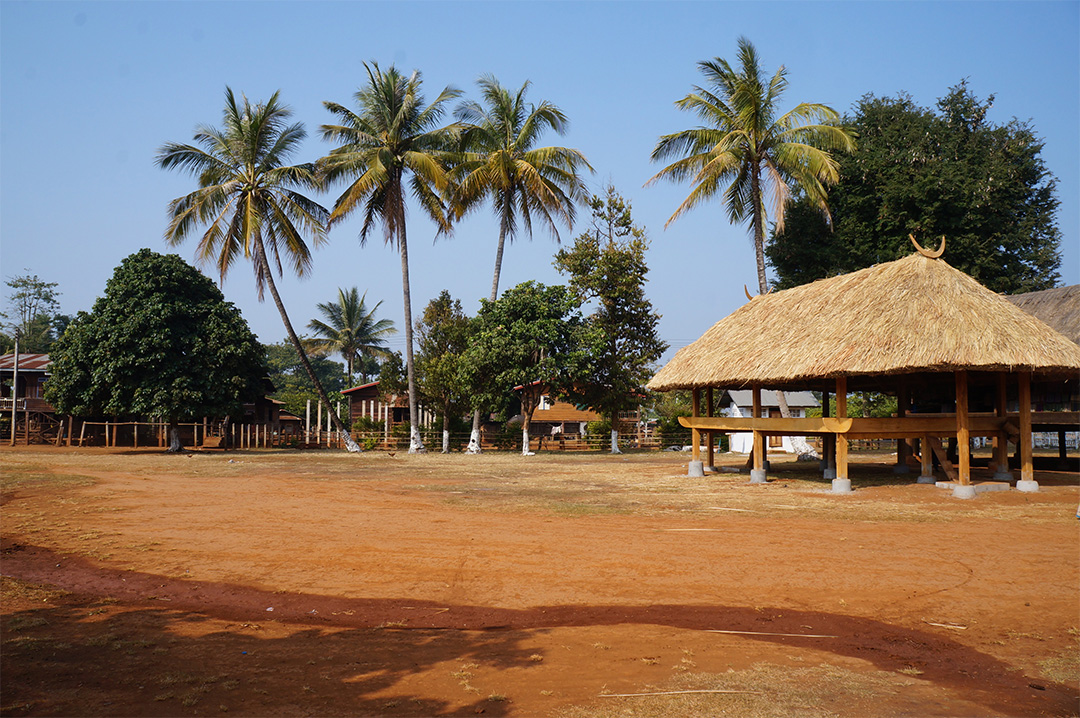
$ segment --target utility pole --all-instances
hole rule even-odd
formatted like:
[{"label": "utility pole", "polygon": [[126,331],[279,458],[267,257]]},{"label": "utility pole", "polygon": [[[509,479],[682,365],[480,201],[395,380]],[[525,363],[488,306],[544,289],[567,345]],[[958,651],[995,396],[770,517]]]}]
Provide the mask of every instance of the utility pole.
[{"label": "utility pole", "polygon": [[12,391],[12,411],[11,434],[11,446],[15,446],[16,440],[17,410],[17,385],[19,358],[19,341],[21,333],[20,328],[16,327],[14,333],[14,357],[13,368]]}]

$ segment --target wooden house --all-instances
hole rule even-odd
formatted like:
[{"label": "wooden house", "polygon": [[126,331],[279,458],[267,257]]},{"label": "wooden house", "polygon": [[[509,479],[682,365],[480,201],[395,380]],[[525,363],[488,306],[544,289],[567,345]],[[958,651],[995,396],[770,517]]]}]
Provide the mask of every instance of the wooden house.
[{"label": "wooden house", "polygon": [[[379,382],[376,381],[342,390],[341,394],[350,399],[350,426],[361,418],[367,418],[384,426],[388,433],[395,425],[409,422],[408,395],[393,396],[390,402],[386,401],[379,389]],[[434,414],[422,406],[418,406],[419,426],[429,426],[434,420]]]},{"label": "wooden house", "polygon": [[[939,258],[943,248],[932,253],[917,246],[918,253],[896,261],[755,298],[710,328],[701,338],[679,351],[650,381],[650,390],[692,390],[694,414],[679,421],[693,431],[691,471],[702,471],[698,449],[701,433],[752,431],[754,435],[752,482],[766,482],[765,441],[772,435],[822,436],[826,451],[826,476],[834,475],[833,491],[849,492],[848,441],[854,439],[897,439],[898,467],[907,466],[909,457],[918,457],[921,484],[934,482],[932,456],[937,456],[958,497],[975,497],[969,443],[972,436],[991,437],[995,445],[991,466],[979,478],[1010,479],[1006,440],[1018,443],[1019,490],[1037,491],[1032,462],[1032,384],[1069,393],[1080,377],[1080,346]],[[786,419],[760,416],[764,386],[823,392],[823,410],[831,392],[836,396],[836,416]],[[701,394],[730,388],[753,390],[753,415],[744,419],[701,415]],[[897,396],[898,412],[894,418],[856,418],[847,416],[848,391],[876,391]],[[958,465],[949,462],[941,445],[941,439],[957,440]],[[1076,426],[1080,416],[1061,416]],[[1015,401],[1016,414],[1007,410]]]}]

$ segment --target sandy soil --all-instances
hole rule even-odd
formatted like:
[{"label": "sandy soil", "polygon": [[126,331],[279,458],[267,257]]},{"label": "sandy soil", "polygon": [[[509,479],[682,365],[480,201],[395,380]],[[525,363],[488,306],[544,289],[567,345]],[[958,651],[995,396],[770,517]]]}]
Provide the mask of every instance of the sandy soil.
[{"label": "sandy soil", "polygon": [[155,452],[4,448],[2,521],[3,641],[0,710],[4,715],[544,715],[1017,716],[1078,714],[1080,541],[1075,513],[1080,492],[1075,474],[1039,472],[1040,493],[993,492],[968,502],[870,464],[853,469],[854,495],[832,496],[806,465],[778,464],[768,486],[751,486],[738,473],[688,479],[681,455],[465,456],[260,452],[163,456]]}]

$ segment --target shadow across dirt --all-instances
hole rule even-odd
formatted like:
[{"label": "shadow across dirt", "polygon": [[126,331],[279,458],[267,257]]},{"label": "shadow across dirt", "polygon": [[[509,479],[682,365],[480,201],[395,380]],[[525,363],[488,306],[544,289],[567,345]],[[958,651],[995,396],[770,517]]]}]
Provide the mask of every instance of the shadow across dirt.
[{"label": "shadow across dirt", "polygon": [[[684,629],[739,631],[744,638],[776,644],[805,647],[867,661],[883,671],[919,669],[920,679],[957,691],[992,712],[1013,715],[1062,714],[1076,709],[1078,693],[1068,686],[1033,680],[996,658],[936,633],[901,627],[866,618],[802,610],[698,605],[552,605],[522,609],[442,604],[419,599],[354,599],[310,594],[272,592],[226,583],[208,583],[98,567],[81,558],[64,557],[46,549],[8,542],[3,548],[3,575],[31,583],[55,586],[71,594],[51,607],[8,613],[4,622],[4,714],[35,713],[84,713],[92,694],[101,714],[171,715],[182,706],[206,705],[250,712],[273,708],[275,712],[382,714],[406,702],[401,712],[424,715],[505,715],[510,709],[498,696],[478,696],[454,707],[430,698],[384,694],[411,674],[444,662],[528,669],[532,660],[523,643],[530,633],[555,628],[646,624]],[[277,638],[265,635],[259,624],[271,621],[294,626]],[[467,669],[454,674],[447,668],[447,682],[468,686]],[[776,634],[825,634],[827,639]],[[100,617],[87,607],[101,606]]]}]

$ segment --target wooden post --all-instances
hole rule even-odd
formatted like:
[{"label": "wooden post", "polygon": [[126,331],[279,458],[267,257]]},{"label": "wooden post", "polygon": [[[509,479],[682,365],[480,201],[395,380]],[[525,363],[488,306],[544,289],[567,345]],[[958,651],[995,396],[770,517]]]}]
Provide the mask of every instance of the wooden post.
[{"label": "wooden post", "polygon": [[[1003,430],[996,433],[993,438],[994,448],[995,478],[1011,478],[1007,446],[1008,434]],[[997,372],[996,380],[995,417],[1003,422],[1007,419],[1007,389],[1005,372]]]},{"label": "wooden post", "polygon": [[[906,413],[909,403],[909,394],[907,384],[901,377],[897,395],[898,402],[897,411],[897,417],[902,418],[906,417]],[[907,460],[910,454],[909,447],[905,439],[897,439],[897,472],[907,472]]]},{"label": "wooden post", "polygon": [[311,423],[310,418],[311,410],[311,400],[307,398],[306,403],[306,409],[305,432],[305,443],[308,443],[310,440],[310,431]]},{"label": "wooden post", "polygon": [[1019,407],[1020,435],[1019,439],[1021,462],[1021,481],[1034,481],[1033,471],[1032,442],[1031,391],[1031,372],[1024,371],[1019,373]]},{"label": "wooden post", "polygon": [[[708,458],[707,467],[714,467],[714,462],[715,440],[713,431],[710,431],[705,433],[708,441],[707,460]],[[713,405],[714,401],[713,387],[706,388],[706,416],[712,417],[714,413]]]},{"label": "wooden post", "polygon": [[970,425],[968,391],[968,376],[966,370],[960,370],[955,373],[956,417],[957,425],[958,471],[959,484],[966,486],[970,484]]},{"label": "wooden post", "polygon": [[73,422],[73,416],[69,414],[68,418],[67,441],[67,446],[72,446]]},{"label": "wooden post", "polygon": [[[835,437],[836,449],[836,479],[848,479],[848,440],[842,435],[838,433]],[[836,381],[836,388],[837,418],[847,418],[847,383],[846,376],[837,376]]]},{"label": "wooden post", "polygon": [[110,425],[108,420],[106,420],[105,425],[105,441],[104,443],[106,447],[111,447],[110,438],[110,433],[109,429]]},{"label": "wooden post", "polygon": [[[700,431],[696,428],[692,429],[691,446],[691,461],[700,461]],[[695,419],[700,416],[700,389],[694,388],[692,391],[692,415]]]},{"label": "wooden post", "polygon": [[132,423],[133,427],[133,448],[138,448],[138,421]]},{"label": "wooden post", "polygon": [[931,437],[925,434],[920,441],[921,477],[933,477],[933,451],[931,445]]},{"label": "wooden post", "polygon": [[[760,431],[756,430],[753,433],[753,469],[760,472],[765,470],[765,439]],[[752,413],[756,423],[760,420],[762,411],[761,396],[761,384],[752,384]]]}]

